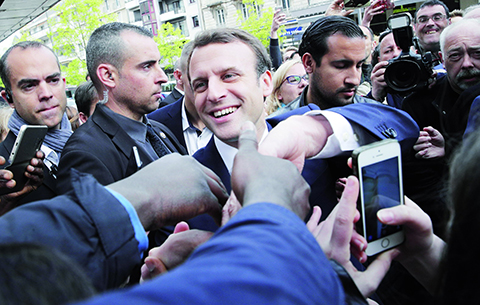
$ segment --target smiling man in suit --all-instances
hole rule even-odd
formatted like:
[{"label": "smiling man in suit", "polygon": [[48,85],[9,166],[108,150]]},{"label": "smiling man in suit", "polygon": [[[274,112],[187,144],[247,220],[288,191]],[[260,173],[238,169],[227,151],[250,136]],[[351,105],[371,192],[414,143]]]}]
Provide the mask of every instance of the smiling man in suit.
[{"label": "smiling man in suit", "polygon": [[[233,29],[217,29],[204,32],[193,41],[193,50],[188,67],[189,76],[195,97],[195,106],[201,118],[214,135],[206,147],[198,151],[194,157],[219,175],[226,187],[230,191],[230,174],[237,148],[241,126],[246,121],[251,121],[255,124],[259,143],[273,126],[265,120],[264,99],[272,91],[272,75],[270,71],[271,64],[267,53],[259,41],[244,31]],[[406,140],[405,146],[411,146],[418,136],[418,128],[411,118],[398,110],[378,104],[361,103],[329,109],[314,116],[322,122],[323,139],[319,139],[325,146],[322,157],[327,158],[339,155],[343,152],[349,152],[361,144],[391,136],[397,136],[398,141]],[[335,183],[336,178],[346,176],[345,172],[333,171],[326,160],[308,160],[302,174],[313,190],[309,200],[311,205],[319,205],[324,211],[322,217],[326,217],[336,204]],[[363,51],[355,53],[355,58],[348,54],[337,54],[341,63],[349,66],[345,70],[359,72],[350,76],[360,79],[361,71],[360,67],[365,55]],[[346,27],[354,30],[354,38],[342,38],[358,47],[365,46],[363,33],[357,25],[346,24],[342,19],[335,23],[337,28]],[[338,93],[339,99],[344,100],[351,99],[354,87],[350,91]],[[301,111],[320,109],[315,104]],[[346,159],[342,159],[343,167],[346,167]],[[332,87],[330,91],[336,92],[338,88]],[[348,56],[345,60],[342,56]]]}]

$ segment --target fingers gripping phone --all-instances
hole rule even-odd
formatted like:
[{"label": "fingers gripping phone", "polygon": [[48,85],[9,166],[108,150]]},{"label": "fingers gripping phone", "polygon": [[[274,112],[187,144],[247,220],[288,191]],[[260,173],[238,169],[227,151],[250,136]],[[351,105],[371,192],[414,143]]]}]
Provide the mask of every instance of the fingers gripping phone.
[{"label": "fingers gripping phone", "polygon": [[398,141],[389,139],[363,146],[355,150],[352,155],[354,172],[359,180],[360,191],[358,205],[361,217],[357,225],[357,231],[367,240],[368,244],[366,253],[369,257],[399,245],[404,241],[404,233],[401,226],[390,226],[382,224],[377,218],[377,214],[378,210],[399,205],[404,203],[401,160],[401,150]]},{"label": "fingers gripping phone", "polygon": [[30,163],[31,159],[35,157],[36,153],[40,148],[48,129],[47,125],[23,125],[20,129],[8,160],[8,164],[5,169],[12,171],[14,180],[17,182],[14,188],[0,188],[0,195],[6,194],[19,191],[24,187],[28,179],[25,175],[26,168]]}]

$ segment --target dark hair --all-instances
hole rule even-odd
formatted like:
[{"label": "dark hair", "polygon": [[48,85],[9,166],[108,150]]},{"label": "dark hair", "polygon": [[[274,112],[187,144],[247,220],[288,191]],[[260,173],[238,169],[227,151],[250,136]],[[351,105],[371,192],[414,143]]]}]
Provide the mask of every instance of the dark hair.
[{"label": "dark hair", "polygon": [[449,10],[445,3],[439,0],[429,0],[425,2],[421,4],[421,5],[415,12],[414,19],[414,23],[417,23],[417,12],[421,10],[421,9],[425,7],[429,7],[437,5],[439,5],[443,7],[445,11],[446,18],[449,18]]},{"label": "dark hair", "polygon": [[11,91],[10,74],[10,70],[8,66],[7,61],[9,55],[14,49],[19,48],[23,50],[30,48],[41,48],[43,47],[51,51],[55,58],[60,71],[60,64],[57,57],[51,48],[37,41],[24,41],[16,44],[10,47],[3,55],[0,60],[0,76],[5,86],[6,91],[9,92]]},{"label": "dark hair", "polygon": [[360,27],[355,22],[348,18],[341,16],[326,16],[318,19],[307,28],[302,37],[302,40],[299,47],[299,55],[302,57],[307,52],[311,54],[317,65],[319,65],[323,56],[329,52],[327,41],[329,37],[337,33],[340,33],[345,36],[351,38],[358,38],[356,37],[366,38]]},{"label": "dark hair", "polygon": [[96,70],[99,65],[103,63],[107,63],[113,65],[116,69],[121,69],[128,55],[128,50],[125,49],[124,42],[120,35],[124,32],[128,30],[147,37],[153,38],[152,33],[141,27],[129,24],[117,22],[105,24],[95,30],[90,37],[87,45],[86,52],[87,69],[92,81],[98,90],[102,87],[96,73]]},{"label": "dark hair", "polygon": [[[267,52],[266,49],[259,40],[249,33],[243,30],[231,28],[223,28],[219,29],[206,30],[199,33],[192,42],[192,51],[196,49],[210,44],[219,43],[229,43],[237,41],[244,43],[252,49],[256,57],[256,66],[257,76],[259,77],[266,71],[271,69],[272,65],[270,57]],[[190,78],[189,67],[192,52],[188,60],[188,65],[187,69],[189,78]]]},{"label": "dark hair", "polygon": [[57,251],[46,247],[29,243],[18,243],[14,244],[6,244],[0,245],[0,304],[21,304],[58,305],[80,300],[93,296],[95,292],[91,281],[74,261]]},{"label": "dark hair", "polygon": [[97,92],[92,82],[93,81],[86,81],[77,87],[75,94],[75,101],[78,111],[84,113],[88,118],[91,114],[91,105],[98,101],[98,97]]}]

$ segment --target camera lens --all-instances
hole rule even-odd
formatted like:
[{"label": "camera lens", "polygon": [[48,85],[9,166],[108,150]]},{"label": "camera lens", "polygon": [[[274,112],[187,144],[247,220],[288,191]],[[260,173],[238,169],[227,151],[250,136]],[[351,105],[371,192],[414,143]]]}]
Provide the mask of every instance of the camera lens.
[{"label": "camera lens", "polygon": [[410,90],[416,87],[419,81],[419,78],[421,74],[421,69],[417,62],[409,60],[398,60],[391,63],[387,68],[385,72],[385,80],[388,86],[397,91],[401,92]]}]

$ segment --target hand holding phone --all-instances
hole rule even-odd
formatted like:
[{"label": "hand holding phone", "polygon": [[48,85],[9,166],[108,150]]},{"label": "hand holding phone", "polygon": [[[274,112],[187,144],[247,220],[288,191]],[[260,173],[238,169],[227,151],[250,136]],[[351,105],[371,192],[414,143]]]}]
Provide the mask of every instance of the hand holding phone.
[{"label": "hand holding phone", "polygon": [[399,144],[396,140],[387,139],[364,146],[357,149],[352,153],[354,174],[358,177],[360,185],[360,191],[358,205],[361,216],[357,226],[358,232],[367,240],[368,244],[366,251],[367,256],[371,256],[401,244],[404,240],[404,233],[401,226],[390,226],[382,224],[377,218],[377,213],[380,209],[394,206],[404,204],[401,162],[401,152]]},{"label": "hand holding phone", "polygon": [[48,130],[48,127],[44,125],[23,125],[18,133],[17,138],[12,148],[10,156],[8,160],[8,164],[5,168],[13,173],[13,178],[16,182],[15,187],[11,188],[6,187],[0,188],[0,196],[22,190],[28,180],[28,179],[25,175],[26,167],[30,164],[31,160],[36,157],[36,153],[40,148],[44,138]]}]

